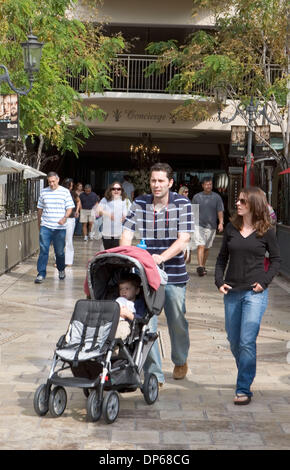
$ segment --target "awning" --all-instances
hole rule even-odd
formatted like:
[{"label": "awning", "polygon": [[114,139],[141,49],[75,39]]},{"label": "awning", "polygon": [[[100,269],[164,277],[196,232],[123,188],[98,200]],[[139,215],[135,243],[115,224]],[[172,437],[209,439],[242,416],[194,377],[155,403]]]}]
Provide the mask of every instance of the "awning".
[{"label": "awning", "polygon": [[0,160],[0,173],[1,175],[17,173],[24,171],[24,165],[11,159],[6,157],[2,157]]},{"label": "awning", "polygon": [[290,173],[290,168],[287,168],[287,169],[279,173],[279,175],[288,174]]},{"label": "awning", "polygon": [[4,157],[0,157],[0,175],[4,175],[23,172],[23,177],[24,179],[35,178],[45,177],[47,175],[46,174],[34,168],[27,165],[22,164],[16,161],[9,158],[2,156]]},{"label": "awning", "polygon": [[[48,176],[44,173],[32,167],[25,165],[23,166],[25,166],[23,178],[25,179],[34,178],[38,178],[44,177]],[[1,161],[0,163],[1,165]]]}]

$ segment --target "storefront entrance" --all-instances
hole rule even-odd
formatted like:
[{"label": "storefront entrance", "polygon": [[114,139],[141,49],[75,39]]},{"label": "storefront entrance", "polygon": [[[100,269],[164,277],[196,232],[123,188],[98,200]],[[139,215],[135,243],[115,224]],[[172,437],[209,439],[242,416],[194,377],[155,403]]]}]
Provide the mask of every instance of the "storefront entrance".
[{"label": "storefront entrance", "polygon": [[[80,153],[78,158],[70,154],[65,155],[58,163],[60,178],[71,177],[76,182],[89,183],[101,197],[107,187],[113,180],[123,181],[124,174],[131,174],[134,180],[134,174],[140,173],[140,169],[132,159],[130,152],[130,145],[138,143],[139,134],[132,131],[131,135],[116,135],[112,130],[111,135],[97,134],[90,138]],[[185,135],[173,135],[167,136],[151,132],[152,143],[158,145],[160,149],[159,160],[168,163],[174,169],[174,190],[178,191],[179,187],[184,183],[190,187],[190,197],[201,189],[200,183],[204,176],[212,176],[215,181],[220,174],[227,171],[228,163],[226,155],[228,151],[226,143],[222,141],[223,136],[206,134],[197,136]],[[146,176],[146,166],[142,172]]]}]

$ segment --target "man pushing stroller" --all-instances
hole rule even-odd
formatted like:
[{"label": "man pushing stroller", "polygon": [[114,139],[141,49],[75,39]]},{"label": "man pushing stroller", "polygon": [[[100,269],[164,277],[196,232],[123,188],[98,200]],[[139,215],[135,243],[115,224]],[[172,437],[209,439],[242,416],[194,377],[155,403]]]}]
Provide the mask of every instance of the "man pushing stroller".
[{"label": "man pushing stroller", "polygon": [[[124,230],[120,242],[121,246],[131,245],[133,240],[134,232],[138,232],[145,241],[149,252],[157,265],[164,264],[164,269],[168,276],[168,282],[165,289],[165,300],[164,309],[167,321],[171,343],[171,358],[174,365],[173,378],[177,380],[185,377],[188,370],[187,360],[190,343],[189,338],[188,323],[185,317],[186,310],[185,305],[186,285],[189,279],[186,269],[183,252],[186,248],[190,238],[190,234],[194,229],[193,216],[190,201],[186,198],[176,193],[170,191],[173,184],[173,169],[166,163],[157,163],[151,167],[149,175],[152,194],[138,196],[134,201],[123,225]],[[161,359],[156,341],[144,367],[144,373],[154,373],[157,377],[160,385],[165,381],[161,365]],[[151,318],[150,324],[152,331],[157,331],[157,316]]]}]

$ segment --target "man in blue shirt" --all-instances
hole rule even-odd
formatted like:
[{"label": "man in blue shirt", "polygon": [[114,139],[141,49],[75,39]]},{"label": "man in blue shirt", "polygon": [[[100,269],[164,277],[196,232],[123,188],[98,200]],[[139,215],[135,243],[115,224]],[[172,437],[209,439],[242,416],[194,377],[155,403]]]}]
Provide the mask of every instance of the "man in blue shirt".
[{"label": "man in blue shirt", "polygon": [[[164,264],[164,268],[168,276],[168,281],[165,291],[165,300],[164,309],[167,321],[171,343],[171,359],[175,365],[173,373],[173,379],[183,379],[186,375],[188,369],[187,362],[189,347],[189,340],[188,323],[185,317],[185,303],[186,285],[189,279],[186,270],[183,253],[190,239],[190,232],[193,232],[193,216],[190,203],[188,199],[176,193],[170,191],[173,184],[173,172],[169,164],[157,163],[150,170],[150,185],[152,194],[139,196],[134,201],[126,218],[120,245],[131,245],[135,230],[139,233],[141,238],[146,241],[147,250],[152,256],[156,264]],[[164,375],[161,368],[161,359],[156,341],[145,363],[144,370],[145,374],[154,373],[157,377],[160,384],[164,383]],[[157,316],[151,318],[151,331],[157,331]]]},{"label": "man in blue shirt", "polygon": [[92,210],[96,205],[99,201],[99,198],[96,193],[92,191],[91,185],[86,184],[84,188],[84,192],[80,193],[81,208],[80,215],[80,223],[82,223],[82,228],[84,237],[84,241],[88,241],[88,233],[90,240],[93,240],[93,235],[92,228],[96,217],[93,213]]},{"label": "man in blue shirt", "polygon": [[50,244],[53,243],[55,254],[57,268],[59,272],[59,279],[62,280],[65,278],[65,255],[66,221],[75,205],[70,194],[69,190],[59,185],[59,176],[54,172],[50,172],[47,176],[48,186],[41,193],[37,204],[38,214],[39,237],[40,251],[37,264],[38,274],[34,282],[38,284],[43,282],[46,276],[46,269],[48,261]]}]

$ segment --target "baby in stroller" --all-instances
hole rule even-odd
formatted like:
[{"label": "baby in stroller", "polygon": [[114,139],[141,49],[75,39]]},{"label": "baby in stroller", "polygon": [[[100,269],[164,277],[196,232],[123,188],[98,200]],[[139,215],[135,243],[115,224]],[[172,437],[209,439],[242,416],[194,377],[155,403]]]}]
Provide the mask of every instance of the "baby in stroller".
[{"label": "baby in stroller", "polygon": [[115,337],[124,340],[130,335],[131,331],[130,323],[131,324],[135,317],[142,318],[145,314],[145,304],[142,298],[136,298],[140,293],[140,286],[141,282],[140,277],[134,273],[130,273],[123,277],[119,281],[119,291],[120,297],[117,298],[116,301],[120,306],[120,318]]}]

